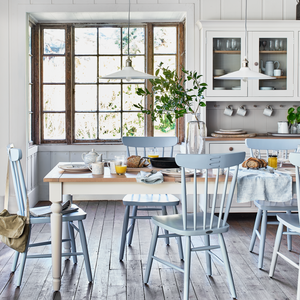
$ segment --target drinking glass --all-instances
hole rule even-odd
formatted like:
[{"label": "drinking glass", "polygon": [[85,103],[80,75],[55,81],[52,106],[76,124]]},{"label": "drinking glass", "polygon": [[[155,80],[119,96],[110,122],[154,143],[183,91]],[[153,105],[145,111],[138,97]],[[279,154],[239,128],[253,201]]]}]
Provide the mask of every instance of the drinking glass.
[{"label": "drinking glass", "polygon": [[270,40],[269,43],[269,50],[272,51],[274,50],[274,44],[273,40]]},{"label": "drinking glass", "polygon": [[266,50],[267,42],[268,41],[262,41],[263,50],[265,51]]},{"label": "drinking glass", "polygon": [[158,152],[156,148],[152,149],[151,149],[148,155],[149,158],[158,158],[159,156]]},{"label": "drinking glass", "polygon": [[284,50],[283,47],[283,40],[280,40],[279,45],[279,50]]},{"label": "drinking glass", "polygon": [[229,39],[226,41],[226,50],[231,50],[231,43]]},{"label": "drinking glass", "polygon": [[127,167],[127,158],[126,160],[125,156],[115,156],[115,168],[117,175],[124,175],[126,173]]},{"label": "drinking glass", "polygon": [[222,43],[220,39],[217,39],[216,42],[216,48],[217,50],[221,50]]},{"label": "drinking glass", "polygon": [[278,39],[275,39],[274,46],[276,51],[278,51],[280,49],[280,45],[278,44],[280,44]]},{"label": "drinking glass", "polygon": [[277,162],[277,168],[281,168],[283,164],[283,163],[285,160],[285,152],[284,150],[280,150],[278,151]]},{"label": "drinking glass", "polygon": [[237,43],[235,39],[232,39],[231,42],[231,46],[232,50],[237,50]]}]

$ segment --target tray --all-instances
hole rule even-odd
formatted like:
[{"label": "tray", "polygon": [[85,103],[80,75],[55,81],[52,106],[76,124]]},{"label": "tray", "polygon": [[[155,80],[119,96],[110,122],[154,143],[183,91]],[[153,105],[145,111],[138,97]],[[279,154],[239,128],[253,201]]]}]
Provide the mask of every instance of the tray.
[{"label": "tray", "polygon": [[89,167],[83,164],[65,164],[61,165],[58,165],[59,168],[67,172],[79,172],[90,171]]},{"label": "tray", "polygon": [[270,134],[273,136],[284,137],[300,137],[300,133],[295,134],[285,133],[286,134],[282,133],[267,133]]}]

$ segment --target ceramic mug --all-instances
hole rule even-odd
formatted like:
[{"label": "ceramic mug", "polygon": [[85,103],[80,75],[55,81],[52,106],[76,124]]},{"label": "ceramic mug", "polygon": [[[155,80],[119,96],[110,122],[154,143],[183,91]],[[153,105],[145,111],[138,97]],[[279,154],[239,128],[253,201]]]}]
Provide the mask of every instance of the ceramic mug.
[{"label": "ceramic mug", "polygon": [[286,121],[279,121],[278,124],[278,133],[288,134],[289,132],[288,122]]},{"label": "ceramic mug", "polygon": [[89,164],[89,168],[92,172],[93,175],[103,175],[104,173],[104,162],[97,162]]},{"label": "ceramic mug", "polygon": [[275,69],[274,72],[274,76],[281,76],[282,72],[282,70],[280,69]]},{"label": "ceramic mug", "polygon": [[237,111],[237,114],[241,116],[245,116],[247,112],[246,108],[244,107],[246,106],[240,106]]},{"label": "ceramic mug", "polygon": [[264,109],[263,114],[270,117],[272,115],[273,111],[272,107],[270,106],[268,106]]},{"label": "ceramic mug", "polygon": [[231,106],[227,106],[224,111],[224,114],[228,116],[232,116],[233,112],[232,106],[230,105]]}]

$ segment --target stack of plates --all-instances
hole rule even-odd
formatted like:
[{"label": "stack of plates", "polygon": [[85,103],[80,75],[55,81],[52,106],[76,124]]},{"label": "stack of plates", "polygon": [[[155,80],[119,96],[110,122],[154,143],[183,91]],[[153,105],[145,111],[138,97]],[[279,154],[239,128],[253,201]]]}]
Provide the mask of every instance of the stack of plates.
[{"label": "stack of plates", "polygon": [[224,134],[224,135],[228,134],[229,135],[233,135],[246,134],[247,132],[242,129],[220,129],[216,131],[215,132],[215,133],[220,134]]}]

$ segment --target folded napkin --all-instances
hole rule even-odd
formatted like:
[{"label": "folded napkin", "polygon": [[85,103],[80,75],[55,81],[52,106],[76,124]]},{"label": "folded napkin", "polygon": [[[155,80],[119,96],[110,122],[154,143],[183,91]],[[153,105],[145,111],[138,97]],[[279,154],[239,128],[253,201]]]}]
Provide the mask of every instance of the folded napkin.
[{"label": "folded napkin", "polygon": [[238,173],[237,186],[237,202],[240,203],[252,201],[257,200],[264,200],[278,202],[283,202],[288,201],[292,199],[292,178],[289,174],[281,173],[276,170],[274,174],[270,173],[268,169],[262,169],[258,170],[250,169],[240,168]]},{"label": "folded napkin", "polygon": [[152,174],[148,172],[141,171],[137,174],[136,181],[139,182],[140,182],[148,184],[158,184],[163,182],[163,174],[159,171],[154,174]]}]

